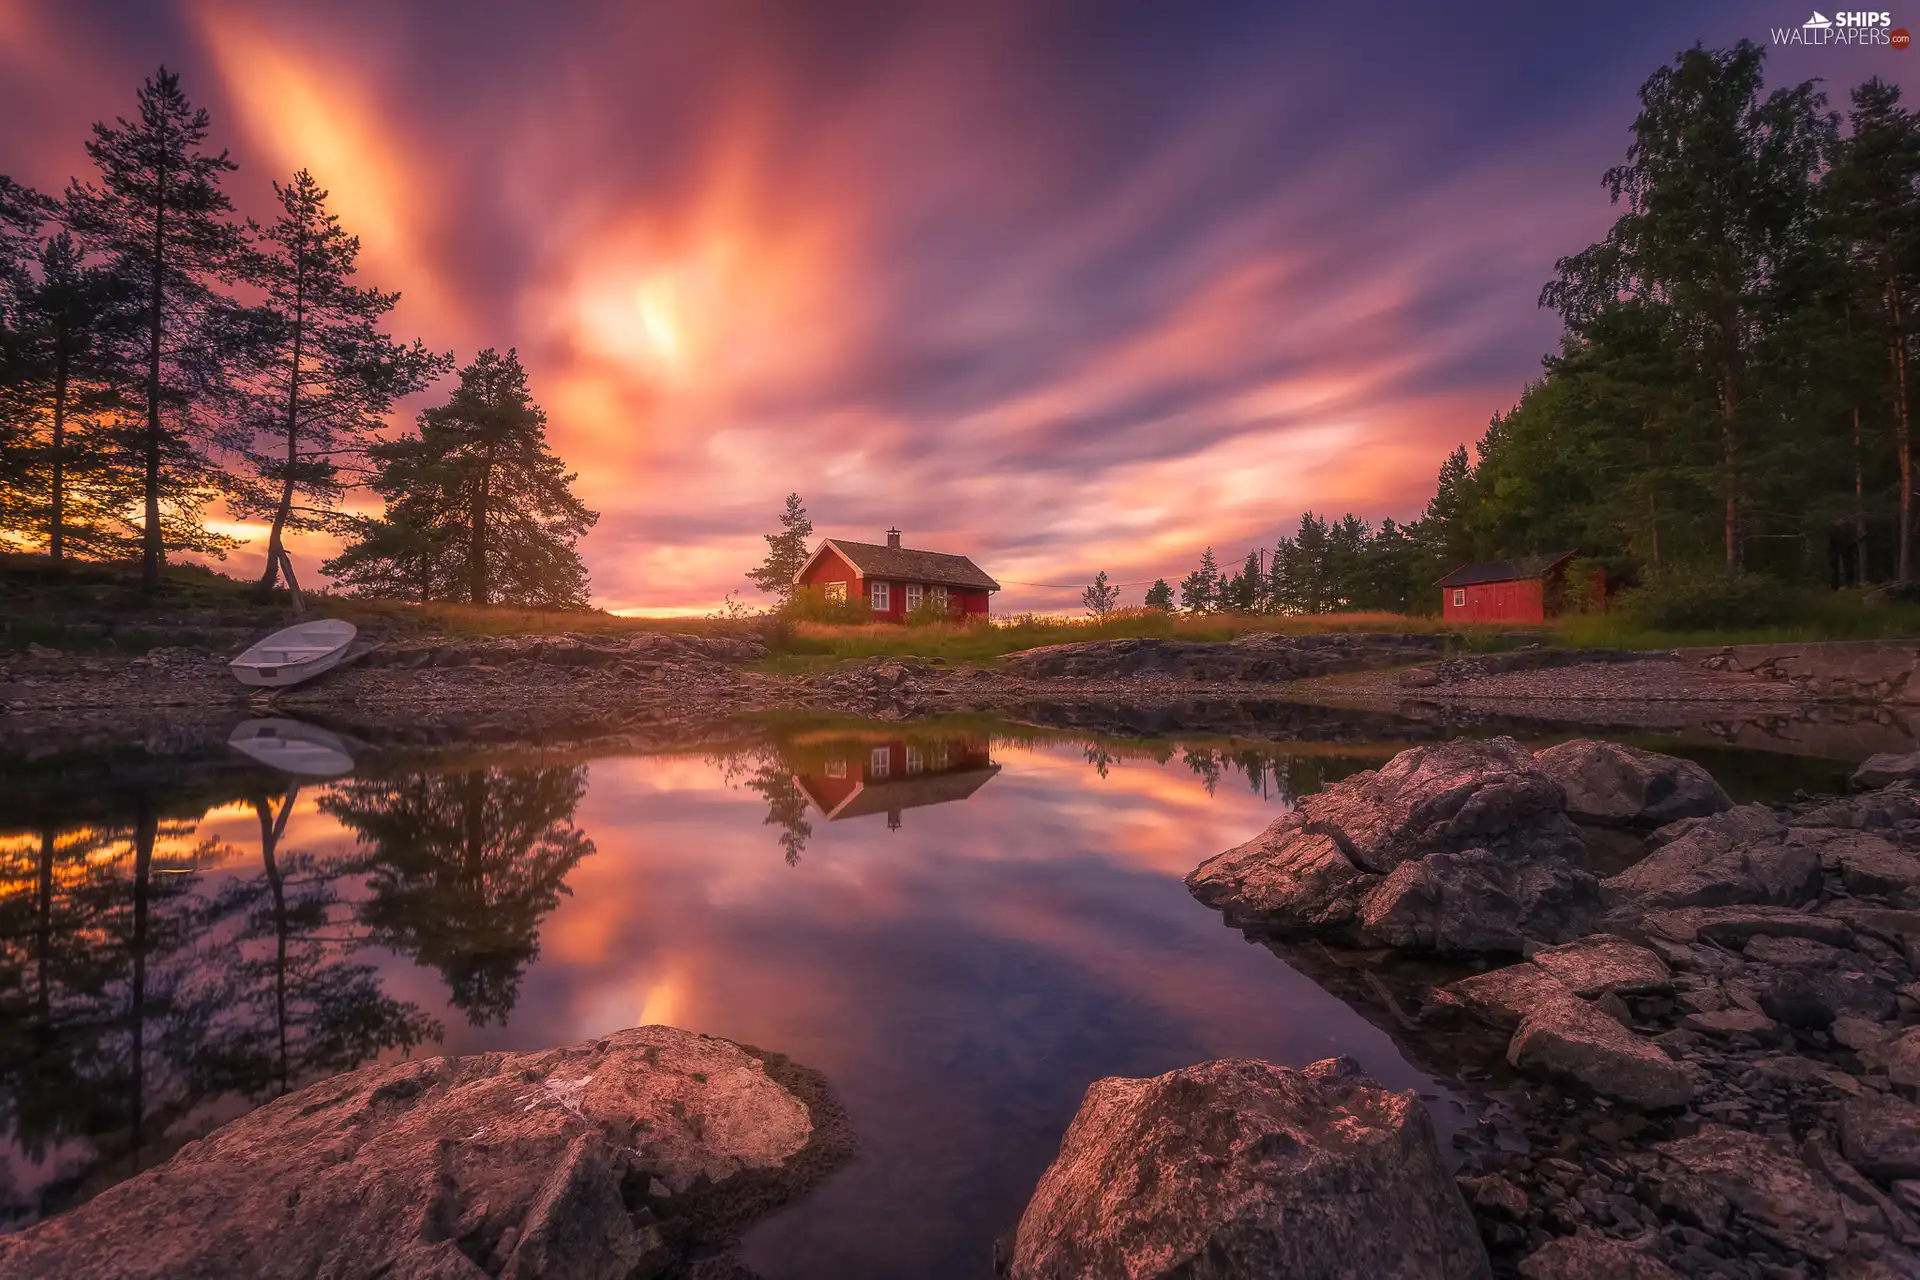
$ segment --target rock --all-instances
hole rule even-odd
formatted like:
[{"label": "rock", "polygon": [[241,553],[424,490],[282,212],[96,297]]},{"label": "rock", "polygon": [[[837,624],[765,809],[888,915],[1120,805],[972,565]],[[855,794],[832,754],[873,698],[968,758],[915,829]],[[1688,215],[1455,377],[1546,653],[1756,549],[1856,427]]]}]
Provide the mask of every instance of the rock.
[{"label": "rock", "polygon": [[1557,856],[1517,863],[1484,848],[1440,853],[1401,864],[1360,901],[1360,920],[1367,937],[1394,947],[1452,953],[1522,951],[1529,940],[1555,941],[1587,933],[1599,915],[1599,894],[1595,879]]},{"label": "rock", "polygon": [[1515,1222],[1524,1221],[1529,1203],[1524,1192],[1504,1177],[1496,1173],[1475,1177],[1464,1177],[1457,1180],[1469,1203],[1483,1212]]},{"label": "rock", "polygon": [[1758,935],[1748,940],[1742,950],[1745,958],[1756,963],[1780,966],[1811,968],[1834,968],[1847,959],[1850,953],[1832,945],[1808,938]]},{"label": "rock", "polygon": [[1904,938],[1909,935],[1920,936],[1920,911],[1885,908],[1850,900],[1836,900],[1821,905],[1820,915],[1844,922],[1852,931],[1870,934],[1896,947],[1901,946]]},{"label": "rock", "polygon": [[1850,943],[1854,932],[1845,918],[1776,906],[1744,906],[1736,907],[1694,907],[1609,917],[1609,930],[1632,936],[1653,935],[1688,944],[1704,941],[1727,946],[1743,947],[1748,939],[1761,936],[1807,938],[1842,947]]},{"label": "rock", "polygon": [[1558,784],[1539,770],[1525,748],[1509,737],[1486,740],[1457,740],[1402,751],[1380,769],[1359,773],[1301,800],[1299,808],[1307,829],[1330,834],[1356,866],[1381,874],[1431,853],[1486,849],[1514,861],[1545,856],[1578,857],[1580,836],[1564,813],[1564,800]]},{"label": "rock", "polygon": [[1920,1178],[1920,1106],[1893,1095],[1868,1091],[1850,1098],[1842,1105],[1840,1115],[1840,1139],[1843,1155],[1861,1172],[1880,1181]]},{"label": "rock", "polygon": [[1006,1265],[1011,1280],[1106,1278],[1362,1275],[1390,1280],[1470,1280],[1492,1274],[1474,1222],[1441,1159],[1430,1120],[1415,1094],[1384,1091],[1347,1059],[1327,1059],[1300,1072],[1242,1058],[1204,1063],[1150,1079],[1103,1079],[1091,1085],[1052,1165],[1043,1174],[1016,1230]]},{"label": "rock", "polygon": [[1773,1039],[1781,1032],[1778,1024],[1764,1014],[1738,1008],[1719,1011],[1689,1014],[1682,1019],[1683,1025],[1690,1029],[1718,1036],[1744,1034],[1760,1039]]},{"label": "rock", "polygon": [[1546,1001],[1567,998],[1571,993],[1562,983],[1532,963],[1522,963],[1471,976],[1447,985],[1433,995],[1436,1005],[1463,1009],[1506,1031],[1516,1030],[1529,1010]]},{"label": "rock", "polygon": [[1440,676],[1431,669],[1423,667],[1413,667],[1401,671],[1397,677],[1397,681],[1402,687],[1413,688],[1425,688],[1437,686],[1442,682]]},{"label": "rock", "polygon": [[1827,1027],[1843,1014],[1852,1014],[1879,1022],[1891,1017],[1896,1007],[1893,994],[1881,988],[1870,975],[1855,971],[1778,967],[1769,972],[1766,986],[1759,995],[1759,1005],[1770,1016],[1796,1029],[1818,1029]]},{"label": "rock", "polygon": [[1751,1068],[1770,1080],[1794,1084],[1820,1083],[1850,1094],[1859,1092],[1862,1087],[1855,1078],[1826,1065],[1798,1055],[1782,1055],[1756,1059],[1751,1064]]},{"label": "rock", "polygon": [[1854,773],[1851,780],[1854,787],[1865,790],[1881,788],[1901,781],[1920,780],[1920,752],[1902,754],[1881,753],[1870,756]]},{"label": "rock", "polygon": [[1868,1050],[1888,1042],[1892,1034],[1888,1028],[1879,1023],[1850,1014],[1837,1016],[1828,1032],[1835,1042],[1856,1051]]},{"label": "rock", "polygon": [[1661,908],[1747,904],[1793,905],[1810,900],[1820,887],[1820,857],[1815,850],[1785,841],[1786,828],[1770,810],[1758,805],[1744,805],[1702,821],[1687,834],[1659,848],[1631,868],[1602,882],[1602,890],[1610,907],[1628,906],[1643,911]]},{"label": "rock", "polygon": [[1508,1060],[1520,1070],[1576,1081],[1599,1095],[1648,1110],[1682,1106],[1694,1097],[1695,1083],[1692,1073],[1654,1044],[1567,992],[1559,998],[1547,997],[1526,1011],[1508,1047]]},{"label": "rock", "polygon": [[1623,1243],[1594,1234],[1581,1234],[1552,1240],[1520,1262],[1519,1273],[1523,1280],[1679,1280],[1678,1274],[1658,1260]]},{"label": "rock", "polygon": [[690,1249],[721,1241],[745,1221],[798,1191],[851,1149],[842,1118],[815,1074],[736,1043],[650,1025],[586,1044],[538,1053],[429,1058],[371,1066],[325,1080],[266,1104],[66,1214],[0,1240],[0,1275],[260,1280],[328,1275],[524,1279],[559,1275],[610,1280],[657,1275]]},{"label": "rock", "polygon": [[1607,992],[1628,996],[1669,993],[1673,988],[1671,971],[1655,952],[1610,935],[1594,934],[1562,945],[1535,950],[1530,957],[1531,962],[1561,981],[1578,995],[1590,999]]},{"label": "rock", "polygon": [[1733,801],[1706,770],[1694,762],[1610,742],[1578,738],[1534,754],[1535,766],[1559,783],[1567,795],[1567,814],[1579,822],[1613,826],[1659,827],[1689,817],[1705,817],[1734,808]]},{"label": "rock", "polygon": [[1378,880],[1351,864],[1332,836],[1302,830],[1299,815],[1291,813],[1272,824],[1254,840],[1207,860],[1186,877],[1188,889],[1203,902],[1224,908],[1231,920],[1256,920],[1277,928],[1320,930],[1340,927],[1355,919],[1357,893]]},{"label": "rock", "polygon": [[1920,1091],[1920,1027],[1908,1027],[1885,1042],[1862,1051],[1861,1058],[1869,1068],[1885,1072],[1896,1090],[1911,1094]]},{"label": "rock", "polygon": [[1775,1140],[1716,1124],[1708,1124],[1689,1137],[1658,1144],[1656,1150],[1744,1213],[1764,1235],[1784,1247],[1796,1249],[1816,1258],[1830,1258],[1844,1246],[1849,1218],[1863,1215],[1837,1189]]},{"label": "rock", "polygon": [[1837,835],[1819,846],[1823,869],[1839,873],[1849,892],[1858,895],[1900,895],[1920,888],[1920,859],[1876,835],[1852,832]]}]

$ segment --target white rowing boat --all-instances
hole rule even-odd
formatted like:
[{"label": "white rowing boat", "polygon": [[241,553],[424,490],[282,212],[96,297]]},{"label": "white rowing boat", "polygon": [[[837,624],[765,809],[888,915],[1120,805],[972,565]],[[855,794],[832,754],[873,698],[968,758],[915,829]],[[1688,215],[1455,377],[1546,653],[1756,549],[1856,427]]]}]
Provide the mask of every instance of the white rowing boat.
[{"label": "white rowing boat", "polygon": [[339,663],[346,654],[357,633],[353,624],[339,620],[318,620],[298,624],[279,631],[255,644],[229,663],[230,669],[242,684],[263,687],[288,687],[321,674]]},{"label": "white rowing boat", "polygon": [[250,719],[235,727],[228,740],[232,748],[259,762],[291,774],[319,777],[333,777],[350,772],[355,764],[344,740],[329,731],[291,719]]}]

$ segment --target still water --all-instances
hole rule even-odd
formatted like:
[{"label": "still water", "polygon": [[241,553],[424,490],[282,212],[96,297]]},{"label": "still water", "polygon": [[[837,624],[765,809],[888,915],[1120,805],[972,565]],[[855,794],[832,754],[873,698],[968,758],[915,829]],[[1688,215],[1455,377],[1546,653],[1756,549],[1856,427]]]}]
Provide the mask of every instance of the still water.
[{"label": "still water", "polygon": [[[1295,1065],[1348,1052],[1390,1087],[1422,1089],[1445,1132],[1460,1110],[1364,1019],[1192,901],[1180,881],[1201,859],[1252,836],[1298,796],[1387,758],[1396,746],[1108,741],[1005,726],[849,726],[845,722],[755,729],[698,752],[583,757],[516,751],[425,758],[365,752],[325,735],[265,754],[298,774],[232,752],[172,765],[97,755],[12,768],[0,801],[0,1203],[12,1228],[76,1203],[249,1107],[322,1075],[397,1054],[541,1049],[658,1021],[778,1050],[825,1073],[858,1131],[860,1153],[807,1197],[755,1225],[742,1253],[768,1279],[857,1275],[986,1277],[992,1240],[1012,1225],[1092,1079],[1153,1074],[1214,1056],[1251,1055]],[[1723,752],[1708,766],[1749,795],[1830,781],[1832,765]],[[239,734],[272,742],[288,729],[254,725]]]}]

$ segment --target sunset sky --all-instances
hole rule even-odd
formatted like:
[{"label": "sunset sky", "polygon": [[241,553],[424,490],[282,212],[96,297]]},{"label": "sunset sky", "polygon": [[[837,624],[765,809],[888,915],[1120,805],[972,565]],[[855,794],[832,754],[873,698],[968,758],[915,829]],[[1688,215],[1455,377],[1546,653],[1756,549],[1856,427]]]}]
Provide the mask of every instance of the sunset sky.
[{"label": "sunset sky", "polygon": [[[1006,585],[995,610],[1068,607],[1086,579],[1178,580],[1208,543],[1227,562],[1275,539],[1303,508],[1408,519],[1423,505],[1441,457],[1514,399],[1557,331],[1534,301],[1556,258],[1597,238],[1612,217],[1599,175],[1623,156],[1638,83],[1684,45],[1754,39],[1807,18],[1805,0],[1728,3],[1309,6],[1039,1],[1008,3],[677,0],[666,3],[217,3],[0,0],[0,171],[48,190],[83,172],[89,122],[132,111],[137,84],[161,62],[176,69],[242,167],[227,185],[242,210],[264,216],[270,180],[310,167],[363,245],[364,280],[405,294],[394,329],[469,359],[480,346],[518,347],[561,453],[602,521],[582,546],[599,605],[638,612],[706,611],[740,588],[788,489],[801,492],[821,534],[871,540],[898,524],[908,545],[967,553]],[[1768,58],[1774,81],[1822,76],[1835,97],[1872,73],[1899,79],[1913,51],[1781,49]],[[331,548],[311,538],[292,547],[304,574]]]}]

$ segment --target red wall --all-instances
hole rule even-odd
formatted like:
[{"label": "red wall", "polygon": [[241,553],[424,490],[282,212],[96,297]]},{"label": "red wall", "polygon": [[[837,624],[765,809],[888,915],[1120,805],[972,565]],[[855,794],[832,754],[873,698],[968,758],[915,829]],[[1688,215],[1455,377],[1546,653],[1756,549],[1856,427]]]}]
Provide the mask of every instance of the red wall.
[{"label": "red wall", "polygon": [[[1538,578],[1476,584],[1460,588],[1442,587],[1443,618],[1447,621],[1474,622],[1544,622],[1543,584]],[[1464,592],[1464,604],[1455,605],[1456,592]]]},{"label": "red wall", "polygon": [[[822,587],[836,582],[845,584],[848,599],[870,600],[870,580],[864,578],[840,556],[831,551],[816,562],[801,578],[801,586]],[[949,588],[949,603],[953,611],[965,617],[983,617],[988,614],[990,593]],[[889,608],[883,612],[874,612],[876,620],[900,622],[906,615],[905,581],[889,581]]]}]

